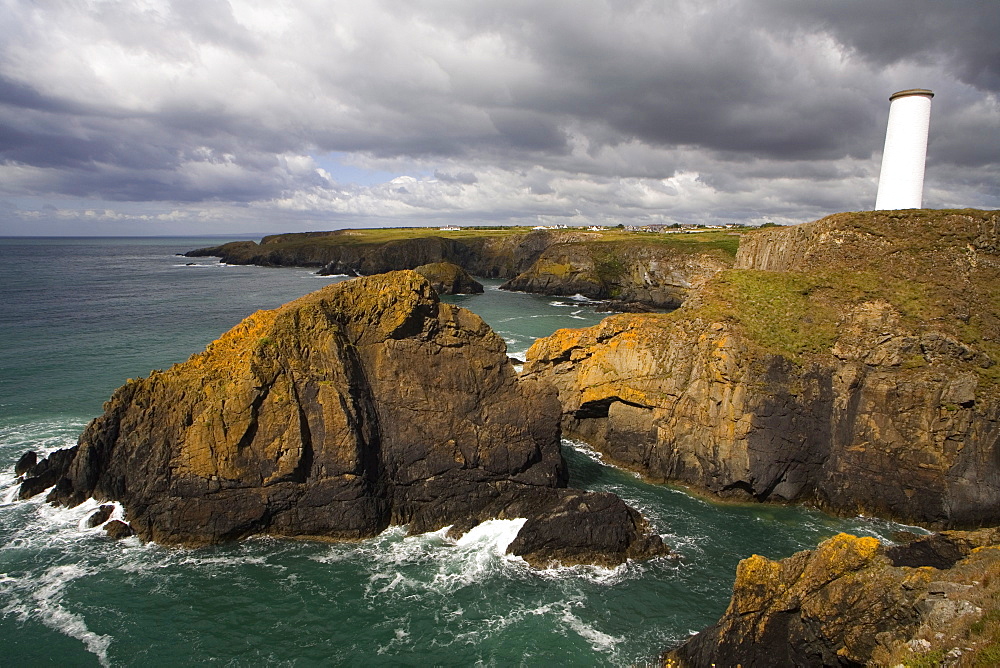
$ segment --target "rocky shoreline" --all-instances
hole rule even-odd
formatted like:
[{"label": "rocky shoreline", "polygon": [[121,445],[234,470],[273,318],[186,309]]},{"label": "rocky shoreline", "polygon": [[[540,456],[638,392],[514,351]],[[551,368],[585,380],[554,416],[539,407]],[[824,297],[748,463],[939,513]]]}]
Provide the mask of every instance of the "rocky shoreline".
[{"label": "rocky shoreline", "polygon": [[1000,533],[1000,517],[1000,211],[849,212],[801,226],[747,234],[733,262],[718,253],[656,255],[661,249],[596,245],[590,237],[527,236],[484,241],[474,254],[464,242],[434,238],[368,245],[301,246],[292,256],[282,238],[200,250],[225,260],[303,264],[366,273],[383,265],[448,263],[485,276],[510,276],[507,288],[623,298],[628,302],[678,306],[671,314],[618,314],[589,329],[560,331],[535,343],[517,375],[499,338],[473,314],[439,302],[426,279],[411,271],[382,274],[335,285],[271,312],[257,313],[190,361],[120,388],[74,449],[17,464],[25,498],[55,484],[49,501],[72,504],[89,497],[123,502],[131,526],[142,538],[177,544],[202,544],[260,534],[349,539],[371,536],[391,524],[409,524],[414,533],[452,525],[457,534],[488,518],[529,518],[510,549],[534,565],[589,563],[609,565],[668,553],[639,514],[612,495],[569,490],[558,444],[560,432],[587,442],[613,461],[656,481],[675,481],[723,499],[808,503],[836,513],[874,515],[951,531],[886,547],[871,539],[842,536],[777,563],[754,555],[740,564],[730,608],[717,625],[695,636],[663,659],[681,665],[894,665],[919,658],[963,666],[1000,648]]},{"label": "rocky shoreline", "polygon": [[734,666],[755,667],[809,666],[994,665],[1000,653],[1000,630],[997,600],[1000,594],[1000,531],[990,529],[973,532],[952,531],[925,537],[902,537],[899,545],[888,548],[875,539],[840,534],[807,551],[776,562],[756,555],[739,563],[730,606],[716,625],[705,629],[662,657],[663,665],[670,667]]},{"label": "rocky shoreline", "polygon": [[229,264],[317,267],[321,275],[369,275],[424,266],[453,265],[474,276],[505,279],[502,289],[558,296],[581,295],[596,300],[611,300],[629,310],[640,308],[666,309],[678,307],[692,290],[732,263],[736,236],[723,242],[680,243],[660,235],[639,236],[567,230],[549,230],[478,234],[469,238],[452,238],[441,236],[405,236],[386,241],[366,240],[364,231],[343,230],[335,232],[293,234],[264,237],[261,242],[243,241],[189,251],[187,257],[216,257]]}]

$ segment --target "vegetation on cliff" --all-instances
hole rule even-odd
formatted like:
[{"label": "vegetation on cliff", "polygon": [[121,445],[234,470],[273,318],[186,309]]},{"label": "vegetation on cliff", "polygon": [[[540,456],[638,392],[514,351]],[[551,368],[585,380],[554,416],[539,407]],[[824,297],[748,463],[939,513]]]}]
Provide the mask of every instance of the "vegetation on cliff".
[{"label": "vegetation on cliff", "polygon": [[266,237],[259,243],[244,240],[188,252],[189,256],[218,256],[227,263],[273,266],[318,266],[323,274],[368,275],[444,262],[454,264],[477,276],[508,279],[506,289],[564,295],[580,293],[596,299],[614,299],[660,307],[675,307],[683,301],[689,290],[719,270],[731,265],[740,239],[732,232],[703,232],[691,234],[636,233],[615,229],[600,231],[571,230],[532,230],[525,228],[475,228],[444,232],[430,228],[395,228],[289,234]]},{"label": "vegetation on cliff", "polygon": [[655,479],[679,481],[724,497],[811,502],[837,512],[874,514],[941,527],[980,526],[1000,521],[1000,407],[996,379],[1000,275],[1000,213],[974,211],[845,213],[795,228],[777,228],[746,235],[733,267],[711,278],[671,315],[617,315],[588,330],[560,331],[528,351],[526,373],[557,385],[567,433],[588,440],[616,461]]},{"label": "vegetation on cliff", "polygon": [[[749,236],[738,255],[735,268],[707,286],[700,302],[704,318],[734,322],[751,340],[770,350],[801,361],[804,355],[831,351],[844,315],[862,304],[887,304],[898,317],[897,327],[917,335],[934,332],[965,348],[964,361],[973,361],[983,383],[994,383],[1000,371],[991,361],[1000,359],[1000,236],[997,213],[971,210],[872,212],[839,214],[796,228],[762,231]],[[917,351],[907,362],[913,366],[923,366]]]}]

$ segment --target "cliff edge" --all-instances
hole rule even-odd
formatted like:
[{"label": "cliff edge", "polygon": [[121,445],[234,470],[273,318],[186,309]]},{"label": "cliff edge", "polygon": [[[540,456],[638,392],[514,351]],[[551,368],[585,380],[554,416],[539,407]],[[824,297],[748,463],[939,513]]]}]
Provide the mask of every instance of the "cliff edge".
[{"label": "cliff edge", "polygon": [[505,344],[476,314],[439,301],[425,278],[406,270],[328,286],[273,311],[258,311],[189,360],[120,387],[105,405],[105,413],[88,425],[75,448],[59,451],[39,462],[25,461],[22,499],[54,485],[47,500],[71,506],[91,497],[122,502],[130,527],[142,538],[168,544],[199,545],[259,534],[349,540],[374,536],[391,524],[408,524],[414,534],[451,525],[458,534],[489,518],[528,518],[509,550],[540,566],[551,562],[615,564],[629,557],[649,557],[667,552],[658,536],[649,534],[643,518],[614,495],[566,489],[566,469],[559,450],[558,404],[551,388],[542,382],[518,379],[506,356]]},{"label": "cliff edge", "polygon": [[849,212],[797,227],[765,230],[745,235],[734,268],[717,273],[672,314],[616,315],[587,330],[561,330],[528,350],[525,376],[551,382],[558,387],[565,433],[588,441],[615,461],[656,480],[681,482],[723,497],[776,501],[805,501],[840,513],[876,515],[943,528],[988,526],[1000,522],[1000,376],[995,362],[1000,356],[1000,212],[964,211]]}]

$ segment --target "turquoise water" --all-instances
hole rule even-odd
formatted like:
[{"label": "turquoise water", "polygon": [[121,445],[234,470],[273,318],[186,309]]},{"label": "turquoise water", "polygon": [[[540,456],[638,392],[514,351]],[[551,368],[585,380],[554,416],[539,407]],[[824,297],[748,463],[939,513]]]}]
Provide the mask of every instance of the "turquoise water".
[{"label": "turquoise water", "polygon": [[[200,664],[235,666],[508,666],[527,665],[614,666],[639,664],[718,618],[728,602],[736,562],[752,553],[781,558],[843,530],[884,538],[898,527],[886,522],[831,517],[805,508],[712,504],[669,487],[645,484],[630,474],[604,465],[582,445],[564,442],[573,486],[616,492],[642,511],[682,558],[626,565],[614,570],[579,568],[536,571],[502,553],[519,526],[516,521],[488,522],[456,542],[438,533],[409,538],[401,528],[355,545],[255,539],[205,550],[168,549],[131,539],[116,543],[81,525],[97,504],[68,509],[48,507],[38,499],[18,503],[12,465],[23,451],[68,447],[115,387],[127,380],[183,360],[257,308],[272,308],[330,282],[305,270],[226,266],[206,257],[192,261],[174,254],[216,242],[204,239],[0,239],[0,482],[0,665],[165,666]],[[604,317],[582,301],[500,292],[492,282],[484,295],[448,298],[479,313],[507,340],[510,353],[519,356],[535,338],[561,327],[587,326]]]}]

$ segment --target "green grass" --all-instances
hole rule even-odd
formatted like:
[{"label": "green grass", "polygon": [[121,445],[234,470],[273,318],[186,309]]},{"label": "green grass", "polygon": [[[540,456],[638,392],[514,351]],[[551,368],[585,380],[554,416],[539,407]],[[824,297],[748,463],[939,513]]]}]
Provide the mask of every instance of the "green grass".
[{"label": "green grass", "polygon": [[806,274],[735,270],[729,270],[722,273],[707,289],[702,314],[705,318],[718,321],[725,320],[736,323],[750,339],[767,350],[798,360],[804,355],[827,352],[837,337],[837,314],[836,309],[813,298],[816,292],[828,288],[828,282],[821,277]]},{"label": "green grass", "polygon": [[908,668],[936,668],[942,665],[946,654],[942,649],[933,651],[917,655],[906,661],[902,664]]},{"label": "green grass", "polygon": [[[1000,344],[983,335],[974,317],[966,324],[949,315],[954,298],[952,287],[929,280],[922,283],[907,277],[887,275],[874,270],[856,271],[771,272],[733,269],[722,272],[704,289],[700,315],[706,319],[736,323],[750,339],[767,350],[799,361],[806,355],[828,352],[838,337],[838,322],[851,307],[864,302],[883,300],[895,306],[900,314],[900,327],[917,334],[932,330],[940,331],[989,354],[996,361],[1000,362]],[[982,380],[991,385],[1000,382],[1000,363],[987,369],[975,368]],[[903,368],[913,369],[927,366],[921,355],[904,361]]]},{"label": "green grass", "polygon": [[[420,238],[438,237],[463,241],[475,241],[531,234],[532,229],[527,227],[478,227],[464,228],[459,231],[442,231],[435,227],[413,227],[409,228],[384,228],[350,229],[325,232],[292,233],[266,236],[260,243],[269,249],[291,249],[316,246],[364,245],[385,243]],[[739,245],[739,235],[731,232],[714,231],[683,234],[644,233],[610,229],[601,232],[591,233],[600,242],[623,242],[667,246],[683,252],[701,252],[716,249],[733,258]],[[557,232],[586,232],[581,229],[565,229]]]},{"label": "green grass", "polygon": [[435,227],[415,227],[411,228],[381,228],[349,229],[326,232],[294,233],[267,236],[262,239],[261,244],[274,248],[293,248],[313,246],[364,245],[371,244],[379,244],[410,239],[438,237],[449,239],[466,240],[506,237],[524,234],[531,230],[527,228],[470,228],[457,231],[442,231]]},{"label": "green grass", "polygon": [[647,244],[671,248],[679,252],[698,253],[716,250],[733,259],[739,246],[740,234],[729,231],[711,231],[675,234],[633,232],[629,232],[613,229],[601,232],[600,242],[619,242],[641,244]]}]

